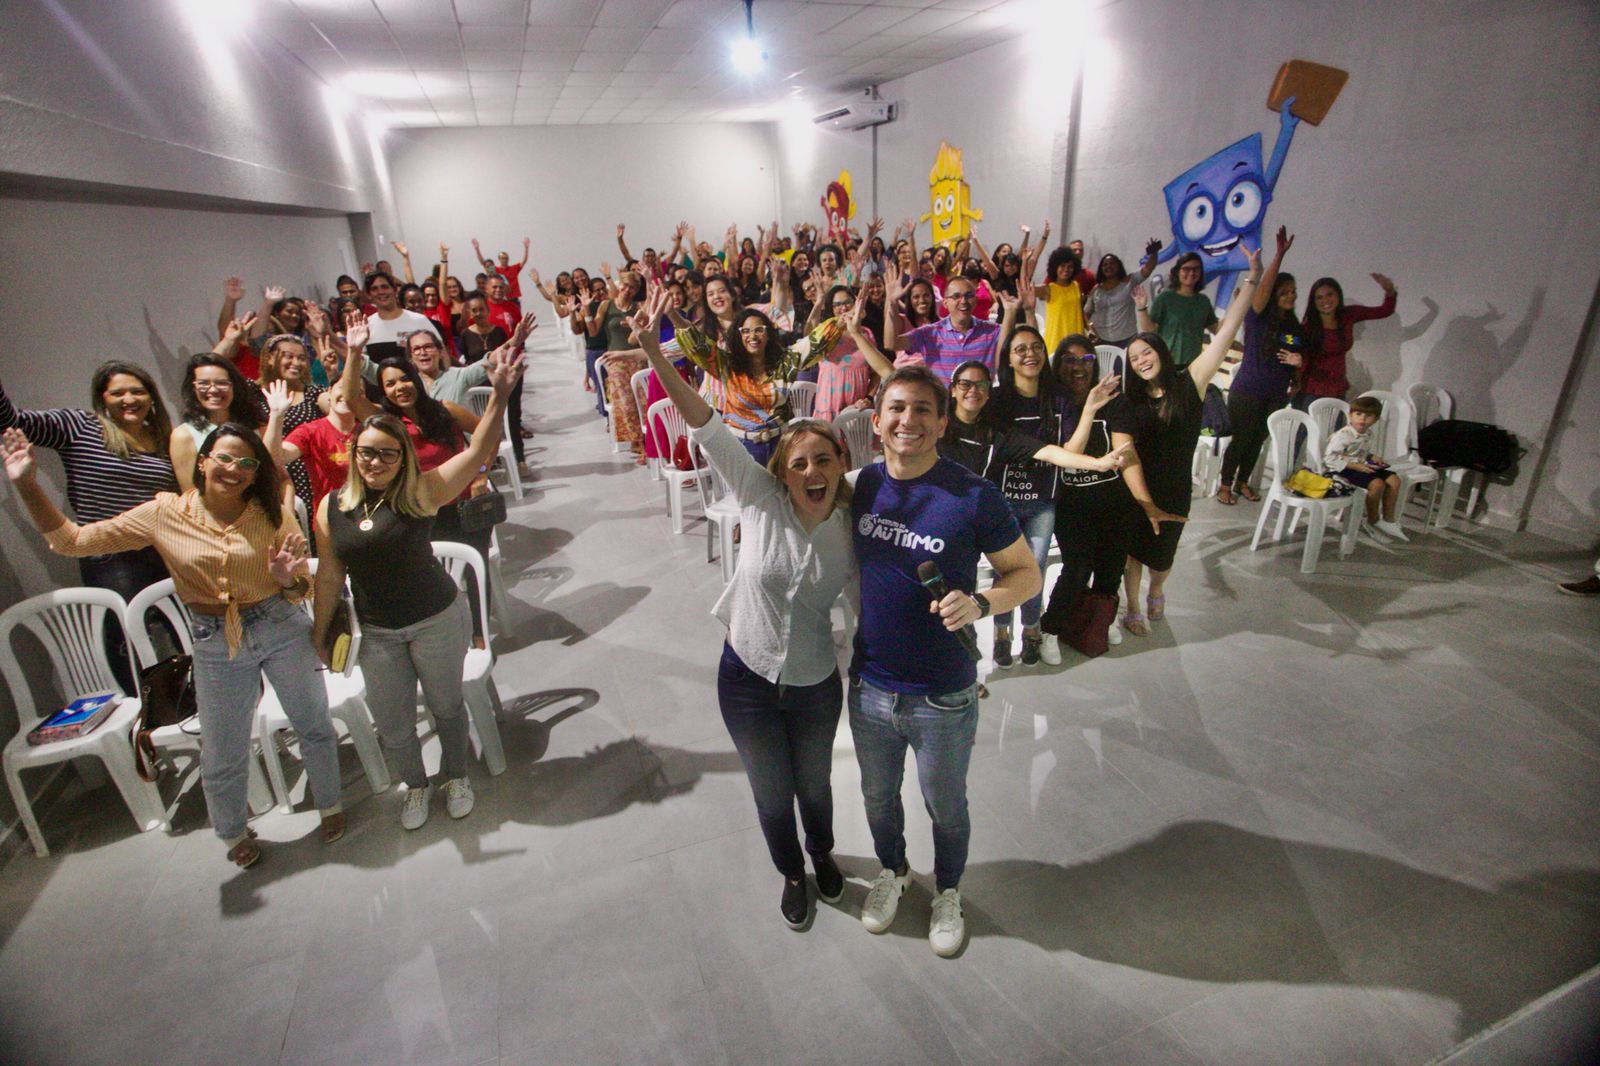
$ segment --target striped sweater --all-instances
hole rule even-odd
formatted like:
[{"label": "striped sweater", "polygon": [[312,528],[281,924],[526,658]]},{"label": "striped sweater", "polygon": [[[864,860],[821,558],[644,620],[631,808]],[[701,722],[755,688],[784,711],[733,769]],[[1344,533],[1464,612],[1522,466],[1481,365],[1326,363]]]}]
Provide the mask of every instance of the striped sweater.
[{"label": "striped sweater", "polygon": [[101,424],[94,414],[82,410],[58,409],[39,411],[17,411],[4,389],[0,386],[0,430],[15,426],[23,431],[32,444],[58,451],[68,474],[67,498],[78,523],[106,520],[152,499],[158,493],[179,491],[167,450],[152,454],[132,452],[123,460],[106,449]]}]

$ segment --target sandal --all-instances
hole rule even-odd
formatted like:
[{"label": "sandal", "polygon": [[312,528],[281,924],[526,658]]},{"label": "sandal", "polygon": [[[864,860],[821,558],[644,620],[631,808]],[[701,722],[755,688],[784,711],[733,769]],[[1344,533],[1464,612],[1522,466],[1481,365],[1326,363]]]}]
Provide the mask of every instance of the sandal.
[{"label": "sandal", "polygon": [[247,838],[233,846],[227,853],[227,858],[241,869],[249,869],[260,860],[262,853],[254,832],[247,830]]},{"label": "sandal", "polygon": [[1261,501],[1259,493],[1246,483],[1239,486],[1238,493],[1245,500],[1253,503]]},{"label": "sandal", "polygon": [[1147,597],[1147,611],[1146,616],[1149,621],[1158,621],[1164,618],[1164,612],[1165,598],[1164,594],[1152,594]]},{"label": "sandal", "polygon": [[1150,630],[1144,615],[1130,611],[1122,617],[1121,628],[1126,632],[1138,636],[1148,635]]},{"label": "sandal", "polygon": [[1235,505],[1237,501],[1231,488],[1227,486],[1220,486],[1216,494],[1216,499],[1221,504],[1230,506]]},{"label": "sandal", "polygon": [[332,844],[343,837],[346,831],[346,818],[343,810],[323,817],[321,823],[321,841],[326,845]]}]

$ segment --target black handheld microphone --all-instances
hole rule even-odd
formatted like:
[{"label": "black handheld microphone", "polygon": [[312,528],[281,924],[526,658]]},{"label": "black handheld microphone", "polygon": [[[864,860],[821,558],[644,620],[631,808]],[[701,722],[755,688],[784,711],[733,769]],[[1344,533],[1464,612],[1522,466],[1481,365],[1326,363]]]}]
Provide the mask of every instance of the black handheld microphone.
[{"label": "black handheld microphone", "polygon": [[[929,591],[935,603],[939,602],[949,593],[941,571],[935,562],[928,560],[919,564],[917,570],[918,581]],[[952,633],[960,642],[975,663],[982,659],[982,654],[978,647],[973,626],[969,624]]]}]

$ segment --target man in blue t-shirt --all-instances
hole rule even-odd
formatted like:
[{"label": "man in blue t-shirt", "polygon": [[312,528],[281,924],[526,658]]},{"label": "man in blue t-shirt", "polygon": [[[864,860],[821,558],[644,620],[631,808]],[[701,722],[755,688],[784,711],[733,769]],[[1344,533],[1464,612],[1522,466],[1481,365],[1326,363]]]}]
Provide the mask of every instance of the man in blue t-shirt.
[{"label": "man in blue t-shirt", "polygon": [[[878,934],[890,928],[908,878],[901,787],[907,746],[915,752],[919,784],[933,824],[936,888],[928,939],[940,956],[954,955],[965,941],[959,889],[971,833],[964,785],[978,718],[976,664],[957,634],[991,611],[1009,611],[1041,589],[1040,570],[1000,489],[936,452],[947,420],[948,396],[940,379],[925,366],[895,369],[880,388],[872,423],[883,442],[884,460],[860,470],[854,489],[852,516],[861,581],[861,611],[847,700],[867,816],[882,870],[871,886],[861,919],[868,930]],[[937,603],[918,579],[918,567],[927,560],[936,564],[949,591]],[[974,595],[979,554],[986,555],[997,576],[991,589]]]}]

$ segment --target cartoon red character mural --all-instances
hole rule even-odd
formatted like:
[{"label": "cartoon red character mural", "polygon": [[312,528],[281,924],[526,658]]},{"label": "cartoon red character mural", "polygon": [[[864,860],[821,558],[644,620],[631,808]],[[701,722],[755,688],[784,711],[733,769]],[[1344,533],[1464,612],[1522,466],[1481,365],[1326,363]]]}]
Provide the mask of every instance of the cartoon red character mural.
[{"label": "cartoon red character mural", "polygon": [[851,178],[848,170],[841,170],[837,179],[828,185],[821,201],[824,208],[827,225],[828,240],[843,246],[847,240],[848,222],[855,214],[855,206],[851,192]]}]

